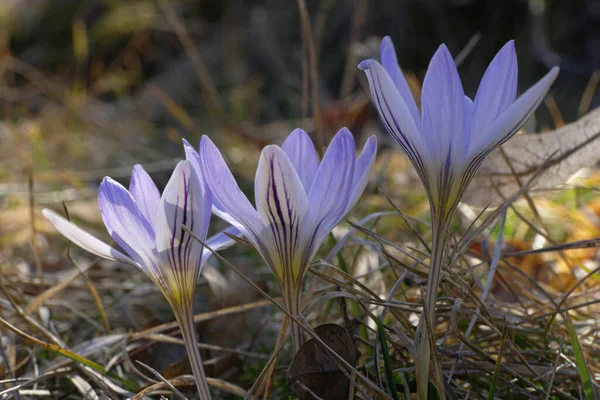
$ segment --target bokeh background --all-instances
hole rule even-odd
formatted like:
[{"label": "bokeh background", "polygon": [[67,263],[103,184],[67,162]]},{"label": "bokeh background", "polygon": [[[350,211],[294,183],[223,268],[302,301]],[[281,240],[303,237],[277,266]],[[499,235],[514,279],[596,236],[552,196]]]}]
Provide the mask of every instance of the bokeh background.
[{"label": "bokeh background", "polygon": [[[349,127],[361,145],[369,135],[377,134],[380,144],[379,162],[362,202],[349,218],[354,221],[370,213],[393,209],[378,189],[384,190],[405,213],[420,221],[428,219],[428,205],[424,191],[409,163],[382,128],[369,99],[366,78],[355,66],[365,58],[377,58],[380,38],[390,35],[412,90],[417,97],[430,58],[441,43],[445,43],[456,58],[466,95],[474,96],[486,66],[505,42],[515,40],[519,69],[520,94],[555,65],[561,66],[560,75],[542,106],[525,128],[531,133],[552,130],[576,120],[600,104],[600,0],[306,0],[307,17],[302,17],[296,0],[1,0],[0,5],[0,259],[4,284],[24,308],[34,299],[44,305],[41,320],[73,346],[104,332],[132,332],[159,326],[172,318],[162,297],[142,274],[111,263],[86,266],[86,280],[67,258],[66,244],[41,217],[42,206],[61,210],[63,201],[76,221],[106,239],[96,203],[97,185],[106,174],[127,185],[133,164],[141,163],[162,188],[177,161],[183,157],[181,138],[196,144],[204,133],[220,146],[243,189],[251,194],[259,151],[266,143],[280,143],[295,126],[305,128],[315,140],[325,143],[343,126]],[[203,342],[236,349],[235,357],[214,357],[209,375],[225,374],[242,387],[250,387],[271,352],[279,325],[273,308],[229,319],[212,320],[199,328]],[[545,219],[556,244],[600,236],[600,207],[595,188],[600,180],[592,162],[586,189],[547,194],[538,201]],[[586,249],[569,257],[524,255],[512,260],[527,276],[559,294],[576,282],[575,265],[595,266],[596,250]],[[197,310],[201,312],[258,301],[261,296],[220,267],[199,296]],[[130,357],[150,363],[166,377],[176,376],[187,368],[182,347],[157,343],[134,351]],[[539,234],[525,219],[540,216],[524,205],[521,214],[509,214],[505,233],[507,250],[530,250]],[[276,295],[276,284],[253,250],[240,247],[224,253],[263,288]],[[414,232],[398,220],[381,219],[376,226],[379,234],[406,247],[419,245]],[[492,291],[498,301],[515,302],[527,291],[527,280],[520,280],[516,294],[507,290],[517,276],[506,269]],[[370,282],[384,297],[396,276],[377,272]],[[377,266],[377,256],[357,252],[352,260],[360,260],[363,275]],[[29,360],[18,336],[8,336],[16,360]],[[418,276],[410,276],[405,299],[418,302]],[[283,376],[279,376],[275,399],[288,395]],[[474,256],[490,250],[478,241],[469,249]],[[90,256],[74,249],[77,263],[90,262]],[[427,237],[428,229],[415,222],[416,230]],[[100,295],[93,296],[90,281]]]},{"label": "bokeh background", "polygon": [[[180,154],[180,135],[196,142],[201,134],[211,134],[216,140],[233,146],[237,141],[253,149],[284,134],[298,124],[311,131],[310,122],[301,120],[312,115],[310,101],[303,87],[303,67],[309,68],[303,47],[301,22],[295,1],[211,1],[5,0],[0,5],[0,52],[3,80],[0,110],[4,123],[3,176],[20,173],[13,149],[24,141],[11,142],[10,129],[20,130],[19,140],[34,133],[39,140],[34,161],[37,167],[68,168],[87,170],[130,165],[132,161],[151,162]],[[443,42],[458,59],[465,92],[472,96],[489,60],[506,41],[515,39],[520,69],[519,82],[521,90],[536,81],[553,65],[561,65],[561,74],[551,93],[564,121],[576,120],[582,93],[600,62],[600,3],[596,0],[553,1],[547,0],[410,0],[371,2],[364,0],[325,0],[307,2],[317,58],[319,100],[329,137],[340,127],[347,124],[359,138],[374,114],[365,97],[365,79],[355,66],[363,58],[377,56],[379,38],[387,34],[393,38],[401,63],[417,91],[432,53]],[[542,107],[537,116],[540,122],[533,130],[553,126],[547,109]],[[587,106],[593,108],[600,100],[596,94]]]}]

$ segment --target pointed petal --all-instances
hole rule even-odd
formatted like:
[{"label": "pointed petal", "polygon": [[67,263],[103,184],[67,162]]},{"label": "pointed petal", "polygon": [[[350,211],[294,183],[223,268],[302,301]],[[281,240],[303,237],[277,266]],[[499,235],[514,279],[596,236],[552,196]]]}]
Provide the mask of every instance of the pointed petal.
[{"label": "pointed petal", "polygon": [[515,134],[528,120],[537,108],[545,96],[558,75],[559,71],[559,67],[554,67],[539,81],[516,100],[486,131],[481,133],[482,139],[476,148],[471,149],[472,157],[485,151],[486,152],[490,151],[499,146]]},{"label": "pointed petal", "polygon": [[187,161],[180,161],[176,167],[163,193],[161,200],[157,218],[156,231],[156,241],[157,251],[161,254],[163,261],[163,266],[170,268],[170,272],[181,279],[176,280],[180,283],[190,280],[195,282],[199,273],[203,245],[194,239],[184,228],[185,227],[195,234],[201,241],[205,241],[210,217],[210,196],[205,198],[199,180],[191,163]]},{"label": "pointed petal", "polygon": [[354,206],[362,194],[367,184],[372,167],[375,161],[377,149],[377,140],[375,136],[371,136],[365,144],[361,153],[355,163],[352,185],[352,191],[344,214],[347,214]]},{"label": "pointed petal", "polygon": [[233,240],[227,235],[225,233],[238,237],[242,235],[241,231],[234,227],[231,227],[211,237],[206,240],[206,244],[212,251],[205,247],[203,250],[201,264],[202,267],[213,253],[213,251],[216,251],[227,248],[235,244],[235,241]]},{"label": "pointed petal", "polygon": [[352,133],[346,128],[342,128],[334,137],[329,145],[321,163],[316,177],[307,200],[310,205],[310,224],[306,228],[315,229],[317,240],[317,244],[339,221],[344,215],[351,193],[355,159],[355,145]]},{"label": "pointed petal", "polygon": [[463,106],[465,126],[467,126],[467,123],[472,120],[472,115],[474,111],[474,104],[472,100],[467,96],[465,94],[464,99],[464,101]]},{"label": "pointed petal", "polygon": [[289,270],[295,267],[293,261],[301,242],[302,223],[308,209],[308,199],[301,181],[294,167],[282,149],[277,146],[269,145],[264,148],[261,154],[255,180],[255,192],[257,209],[266,226],[268,226],[272,237],[272,242],[268,242],[263,237],[262,241],[268,251],[276,271],[281,277],[282,271]]},{"label": "pointed petal", "polygon": [[445,45],[441,45],[432,58],[424,80],[422,92],[422,119],[421,132],[428,149],[432,162],[443,165],[451,161],[454,151],[467,151],[468,139],[463,132],[464,120],[463,108],[464,104],[464,94],[456,66],[451,55]]},{"label": "pointed petal", "polygon": [[206,193],[209,189],[204,179],[200,163],[200,156],[198,152],[194,148],[187,140],[183,139],[184,149],[186,156],[186,161],[190,162],[195,171],[198,178],[199,178],[203,193]]},{"label": "pointed petal", "polygon": [[[203,136],[200,145],[200,163],[204,178],[213,196],[213,212],[221,218],[241,230],[244,234],[252,232],[255,236],[265,227],[258,213],[253,207],[239,187],[216,146],[207,136]],[[249,235],[247,239],[252,240],[252,235]]]},{"label": "pointed petal", "polygon": [[480,83],[474,103],[474,110],[471,125],[471,131],[475,135],[479,135],[487,129],[516,99],[518,70],[514,43],[511,39],[498,53],[488,67]]},{"label": "pointed petal", "polygon": [[130,193],[120,184],[109,177],[105,177],[100,186],[98,200],[103,221],[111,237],[138,263],[145,269],[151,268],[157,264],[153,228],[143,215]]},{"label": "pointed petal", "polygon": [[420,115],[414,98],[406,80],[400,68],[393,43],[390,37],[387,36],[382,39],[380,51],[381,57],[381,62],[386,71],[387,71],[395,86],[404,100],[414,120],[419,127],[420,123]]},{"label": "pointed petal", "polygon": [[[458,166],[459,165],[465,166],[468,162],[467,155],[468,149],[472,148],[472,142],[477,139],[472,136],[471,123],[474,110],[474,103],[469,97],[465,95],[463,103],[463,121],[464,137],[468,138],[469,142],[466,150],[457,148],[453,149],[456,151],[453,157],[457,162]],[[460,154],[456,154],[460,151],[463,152]],[[460,168],[459,166],[456,168]]]},{"label": "pointed petal", "polygon": [[377,61],[371,60],[365,60],[359,64],[359,68],[364,70],[368,78],[373,100],[385,127],[407,155],[421,176],[425,174],[425,167],[426,163],[424,151],[424,147],[419,130],[419,126],[418,121],[414,120],[409,109],[386,70]]},{"label": "pointed petal", "polygon": [[200,158],[199,154],[191,144],[185,139],[183,139],[184,150],[186,155],[186,160],[191,163],[191,164],[196,171],[196,174],[200,177],[202,176],[200,162]]},{"label": "pointed petal", "polygon": [[262,150],[255,178],[255,191],[257,210],[266,224],[273,225],[293,226],[294,222],[302,219],[308,207],[307,196],[301,181],[294,167],[288,157],[282,149],[274,145],[269,145]]},{"label": "pointed petal", "polygon": [[319,163],[316,151],[310,138],[304,130],[297,128],[290,134],[281,147],[287,155],[299,176],[307,194],[308,193],[316,175]]},{"label": "pointed petal", "polygon": [[97,256],[114,261],[120,261],[140,268],[140,265],[130,258],[111,246],[93,236],[66,219],[48,209],[43,209],[42,212],[48,221],[64,236],[76,245],[85,250]]},{"label": "pointed petal", "polygon": [[140,164],[136,164],[133,169],[129,189],[131,195],[139,207],[141,212],[151,225],[154,226],[160,198],[160,194],[152,179],[143,168]]}]

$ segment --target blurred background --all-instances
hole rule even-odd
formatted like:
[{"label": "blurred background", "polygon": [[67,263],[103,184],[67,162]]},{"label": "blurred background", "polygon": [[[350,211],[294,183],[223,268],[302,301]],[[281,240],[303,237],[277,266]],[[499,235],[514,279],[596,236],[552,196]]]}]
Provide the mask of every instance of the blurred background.
[{"label": "blurred background", "polygon": [[[369,135],[378,134],[381,149],[375,177],[351,220],[391,207],[377,189],[384,189],[408,215],[428,219],[427,198],[410,164],[382,128],[369,98],[365,75],[355,67],[363,58],[378,58],[380,38],[389,34],[395,43],[399,61],[417,98],[430,57],[443,42],[455,57],[466,93],[472,97],[489,61],[508,40],[514,39],[519,63],[519,94],[558,64],[562,71],[542,106],[525,128],[530,132],[551,131],[577,119],[600,104],[600,0],[307,0],[302,13],[296,0],[0,0],[0,262],[4,279],[13,284],[14,296],[25,303],[50,290],[74,271],[65,256],[65,243],[41,217],[41,206],[60,210],[65,201],[73,218],[103,238],[108,238],[99,218],[96,199],[98,184],[106,174],[127,185],[133,164],[142,163],[161,188],[182,155],[182,137],[196,145],[205,133],[221,148],[243,189],[251,193],[258,152],[267,143],[281,143],[293,128],[302,127],[322,146],[344,125],[350,128],[360,146]],[[78,343],[108,328],[143,329],[160,323],[154,317],[171,318],[166,303],[144,276],[113,266],[107,269],[93,268],[88,272],[106,306],[106,315],[98,311],[84,284],[74,285],[47,303],[58,333]],[[554,203],[543,203],[557,242],[586,239],[600,235],[600,203],[590,190],[582,204],[579,192],[571,191]],[[569,262],[529,255],[515,261],[526,274],[559,291],[575,280]],[[259,296],[251,290],[215,278],[200,311],[257,300]],[[515,251],[530,249],[537,233],[523,218],[533,216],[533,211],[517,216],[509,215],[506,229],[507,247]],[[238,248],[232,253],[239,265],[264,287],[277,289],[269,274],[253,251]],[[204,331],[204,340],[232,347],[240,344],[233,325],[246,335],[249,322],[229,320]],[[416,244],[415,234],[397,221],[381,220],[377,229],[391,241]],[[154,366],[166,376],[176,376],[180,366],[166,373],[172,360],[182,361],[183,348],[170,346],[173,358]],[[511,302],[519,295],[500,288],[492,292],[500,299]],[[249,387],[262,368],[242,365],[251,369],[242,386]],[[594,259],[595,249],[576,255],[575,264]],[[384,295],[395,277],[377,275],[376,286],[385,280]],[[272,329],[268,347],[257,347],[268,356],[278,329]],[[566,274],[557,280],[556,266],[562,262]],[[475,243],[470,250],[480,255],[482,247]],[[417,284],[412,300],[418,302]],[[600,183],[596,172],[592,184]]]},{"label": "blurred background", "polygon": [[[31,148],[33,168],[39,172],[70,170],[76,176],[109,167],[130,166],[132,162],[152,163],[157,173],[169,167],[165,159],[181,156],[180,136],[196,144],[201,134],[209,134],[218,142],[228,144],[237,163],[247,151],[286,135],[296,125],[314,133],[308,78],[310,68],[297,3],[293,1],[164,0],[160,1],[74,0],[3,0],[0,5],[0,66],[1,70],[0,113],[3,122],[0,146],[2,157],[0,176],[4,181],[13,181],[24,173],[23,146]],[[365,79],[355,65],[365,57],[377,57],[380,37],[390,35],[395,43],[399,59],[417,94],[429,59],[438,46],[444,42],[457,59],[466,94],[473,96],[487,64],[506,41],[515,39],[520,70],[520,92],[538,79],[553,65],[561,65],[561,74],[552,91],[552,108],[561,115],[560,121],[573,121],[580,113],[580,99],[594,72],[600,65],[600,0],[410,0],[371,2],[364,0],[323,0],[307,2],[318,75],[317,88],[325,138],[331,137],[341,126],[348,125],[359,139],[375,115],[365,94]],[[536,129],[553,126],[547,107],[540,107]],[[583,105],[588,109],[598,105],[600,95],[596,94]]]}]

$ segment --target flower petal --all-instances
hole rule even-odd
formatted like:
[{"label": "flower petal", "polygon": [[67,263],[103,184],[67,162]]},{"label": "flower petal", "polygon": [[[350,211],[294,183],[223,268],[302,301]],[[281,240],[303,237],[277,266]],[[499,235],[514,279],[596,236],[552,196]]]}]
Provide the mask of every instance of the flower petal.
[{"label": "flower petal", "polygon": [[143,215],[130,193],[120,184],[109,177],[105,177],[100,186],[98,200],[103,221],[111,237],[123,248],[127,254],[145,269],[155,267],[157,263],[153,228]]},{"label": "flower petal", "polygon": [[242,235],[241,231],[234,227],[230,227],[207,239],[205,243],[211,250],[205,247],[202,254],[201,266],[203,266],[208,259],[213,255],[213,251],[217,251],[221,249],[227,248],[233,245],[236,242],[227,235],[240,236]]},{"label": "flower petal", "polygon": [[423,160],[423,151],[424,147],[419,130],[419,125],[418,121],[414,120],[410,111],[406,103],[395,86],[387,71],[376,60],[365,60],[359,64],[359,68],[363,69],[367,76],[372,95],[373,101],[387,130],[398,143],[413,163],[421,176],[425,173],[425,160]]},{"label": "flower petal", "polygon": [[190,162],[195,171],[198,178],[199,178],[203,193],[206,193],[209,189],[204,179],[200,163],[200,156],[198,152],[190,144],[187,140],[183,139],[184,149],[186,156],[186,161]]},{"label": "flower petal", "polygon": [[205,180],[213,196],[213,212],[221,218],[241,230],[243,234],[254,232],[246,238],[252,241],[252,235],[256,236],[264,228],[264,224],[258,213],[253,207],[239,187],[216,146],[207,136],[203,136],[200,145],[200,163]]},{"label": "flower petal", "polygon": [[464,124],[463,108],[464,104],[464,94],[456,66],[451,55],[445,45],[441,45],[432,58],[425,77],[422,90],[422,118],[421,133],[428,150],[432,164],[444,165],[463,154],[468,150],[469,137],[465,137]]},{"label": "flower petal", "polygon": [[282,149],[277,146],[269,145],[262,150],[255,179],[255,192],[257,209],[266,226],[268,226],[272,237],[272,242],[268,241],[263,237],[262,243],[270,254],[270,260],[274,263],[272,266],[281,278],[283,273],[290,271],[294,268],[294,260],[303,240],[302,233],[302,223],[308,209],[308,199],[302,183],[294,167]]},{"label": "flower petal", "polygon": [[480,143],[478,147],[471,150],[472,156],[490,151],[502,144],[516,133],[528,120],[537,108],[545,96],[558,75],[559,71],[559,67],[554,67],[539,81],[522,95],[505,111],[498,117],[491,127],[484,132],[479,133],[486,139]]},{"label": "flower petal", "polygon": [[380,51],[382,65],[388,73],[395,86],[398,90],[409,110],[417,126],[420,126],[420,115],[416,103],[405,77],[400,68],[393,43],[390,37],[387,36],[382,39]]},{"label": "flower petal", "polygon": [[[483,132],[516,100],[518,69],[515,50],[513,41],[511,40],[503,46],[494,58],[488,67],[482,79],[474,101],[474,107],[471,125],[471,132],[476,136],[471,139],[475,142],[485,139]],[[474,148],[479,145],[474,142]]]},{"label": "flower petal", "polygon": [[185,227],[195,234],[201,240],[205,240],[210,218],[210,196],[205,197],[201,187],[200,182],[191,163],[187,161],[180,161],[176,167],[164,190],[161,200],[157,218],[156,231],[156,242],[157,250],[162,256],[164,266],[169,266],[174,274],[183,277],[189,275],[198,277],[203,246],[190,235],[184,228]]},{"label": "flower petal", "polygon": [[310,206],[310,220],[305,229],[314,229],[316,244],[335,226],[344,215],[352,189],[352,181],[354,173],[355,153],[355,144],[351,132],[346,128],[342,128],[334,137],[329,145],[321,163],[316,177],[308,197],[308,202]]},{"label": "flower petal", "polygon": [[309,136],[304,130],[297,128],[290,134],[281,147],[288,157],[295,169],[305,189],[305,193],[309,193],[311,187],[317,172],[319,164],[318,157],[313,144]]},{"label": "flower petal", "polygon": [[375,161],[377,150],[377,140],[375,136],[368,137],[368,139],[355,163],[352,185],[352,191],[344,214],[347,214],[354,206],[362,194],[367,184],[372,167]]},{"label": "flower petal", "polygon": [[154,226],[160,198],[160,194],[152,179],[143,168],[140,164],[136,164],[133,169],[129,189],[131,195],[139,207],[141,212],[151,225]]},{"label": "flower petal", "polygon": [[71,222],[48,209],[43,209],[42,212],[48,221],[64,236],[76,245],[85,250],[97,256],[114,261],[119,261],[141,268],[139,264],[116,249],[95,237],[77,226]]}]

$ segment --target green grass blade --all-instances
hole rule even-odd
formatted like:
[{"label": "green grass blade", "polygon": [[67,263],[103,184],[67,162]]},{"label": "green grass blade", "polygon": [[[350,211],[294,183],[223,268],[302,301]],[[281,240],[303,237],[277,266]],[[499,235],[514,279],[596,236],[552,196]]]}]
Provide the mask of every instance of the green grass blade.
[{"label": "green grass blade", "polygon": [[391,364],[389,353],[382,322],[378,318],[374,318],[376,319],[378,330],[378,338],[380,342],[382,355],[383,355],[385,372],[386,378],[388,382],[389,391],[394,400],[399,400],[399,396],[397,391],[396,384]]},{"label": "green grass blade", "polygon": [[582,383],[586,400],[597,400],[590,373],[582,350],[578,339],[577,334],[570,317],[568,311],[564,313],[567,330],[568,330],[576,360],[576,364]]}]

